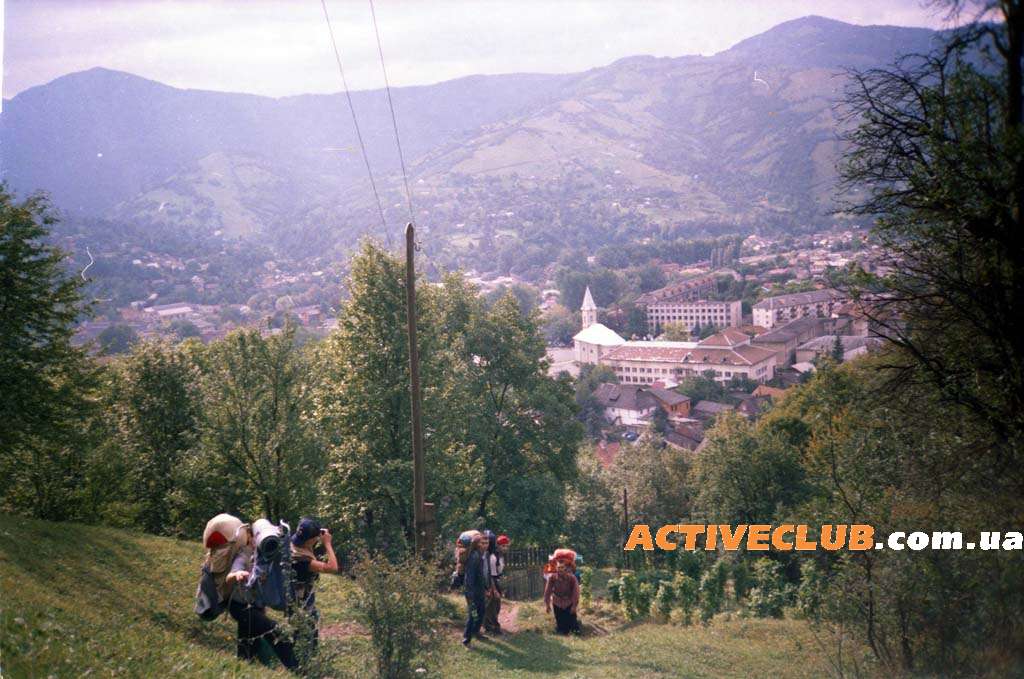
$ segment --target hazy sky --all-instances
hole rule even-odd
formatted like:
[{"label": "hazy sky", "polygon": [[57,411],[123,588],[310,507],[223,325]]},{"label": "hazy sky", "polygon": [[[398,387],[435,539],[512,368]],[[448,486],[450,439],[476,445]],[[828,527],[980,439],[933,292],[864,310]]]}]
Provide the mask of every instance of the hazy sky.
[{"label": "hazy sky", "polygon": [[[376,10],[391,84],[426,84],[477,73],[580,71],[635,54],[671,56],[714,53],[789,19],[813,13],[854,23],[941,27],[943,18],[918,0],[477,0],[376,0]],[[6,97],[64,74],[97,66],[127,71],[175,86],[256,93],[274,96],[311,92],[333,92],[341,89],[319,0],[5,0],[2,94]],[[382,86],[368,0],[327,0],[350,86],[355,90]]]}]

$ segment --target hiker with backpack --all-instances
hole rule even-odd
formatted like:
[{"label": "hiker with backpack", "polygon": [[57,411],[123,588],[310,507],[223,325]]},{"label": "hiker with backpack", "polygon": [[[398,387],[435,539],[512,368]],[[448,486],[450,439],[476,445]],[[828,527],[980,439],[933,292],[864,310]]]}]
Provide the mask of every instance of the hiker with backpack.
[{"label": "hiker with backpack", "polygon": [[544,591],[544,599],[546,611],[550,614],[554,610],[557,632],[561,634],[576,633],[580,632],[580,624],[577,615],[580,593],[579,581],[571,571],[569,564],[565,558],[552,558],[554,571],[547,580]]},{"label": "hiker with backpack", "polygon": [[506,552],[510,541],[507,535],[495,536],[492,531],[485,531],[485,535],[490,539],[490,545],[487,555],[488,566],[490,570],[491,588],[487,595],[484,620],[484,629],[489,633],[497,635],[503,634],[499,620],[503,593],[501,587],[501,579],[504,569]]},{"label": "hiker with backpack", "polygon": [[253,524],[252,536],[247,530],[243,536],[225,581],[230,585],[228,612],[237,624],[237,656],[248,661],[259,658],[268,644],[285,668],[295,671],[298,667],[292,643],[266,614],[267,596],[263,592],[260,572],[265,566],[260,557],[271,551],[278,553],[281,540],[280,529],[275,528],[269,521],[262,519]]},{"label": "hiker with backpack", "polygon": [[479,531],[473,530],[469,530],[461,533],[456,541],[454,552],[455,567],[450,579],[450,588],[453,590],[462,589],[465,583],[465,570],[466,562],[470,553],[473,549],[473,542],[481,535]]},{"label": "hiker with backpack", "polygon": [[[304,517],[300,521],[297,529],[291,539],[291,554],[293,599],[295,606],[290,617],[294,618],[304,647],[304,653],[311,656],[316,651],[318,644],[320,618],[315,601],[315,585],[321,573],[339,573],[338,561],[333,548],[331,533],[312,517]],[[316,552],[317,545],[322,545],[327,561],[320,560]]]},{"label": "hiker with backpack", "polygon": [[467,604],[467,618],[462,643],[468,648],[474,636],[481,640],[486,640],[485,636],[480,633],[485,613],[486,601],[486,594],[491,589],[490,572],[486,558],[489,542],[488,537],[478,533],[467,553],[464,576],[464,592]]}]

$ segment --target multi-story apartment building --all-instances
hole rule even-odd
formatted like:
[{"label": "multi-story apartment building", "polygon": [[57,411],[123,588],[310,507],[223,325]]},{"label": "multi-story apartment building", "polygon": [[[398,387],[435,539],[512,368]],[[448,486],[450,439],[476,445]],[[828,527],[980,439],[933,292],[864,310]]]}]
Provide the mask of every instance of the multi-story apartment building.
[{"label": "multi-story apartment building", "polygon": [[719,329],[738,326],[742,323],[742,304],[739,300],[725,301],[695,300],[697,301],[661,301],[648,304],[646,310],[648,327],[653,334],[670,324],[679,324],[685,326],[689,332],[698,326],[704,327],[713,326]]},{"label": "multi-story apartment building", "polygon": [[839,291],[828,289],[765,298],[753,306],[753,324],[771,329],[797,319],[810,316],[825,318],[831,317],[835,309],[847,300]]}]

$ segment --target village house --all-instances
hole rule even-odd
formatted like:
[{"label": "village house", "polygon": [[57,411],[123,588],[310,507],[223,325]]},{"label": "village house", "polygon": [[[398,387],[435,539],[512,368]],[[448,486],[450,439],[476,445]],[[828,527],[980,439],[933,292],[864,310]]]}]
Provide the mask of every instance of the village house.
[{"label": "village house", "polygon": [[696,420],[690,420],[686,422],[677,424],[664,436],[666,443],[680,449],[691,451],[696,451],[704,439],[704,430],[702,424]]},{"label": "village house", "polygon": [[658,401],[660,406],[666,413],[670,421],[675,421],[689,419],[690,413],[691,399],[686,396],[672,390],[653,386],[646,390]]},{"label": "village house", "polygon": [[706,400],[702,400],[697,402],[693,409],[693,413],[696,418],[700,420],[707,421],[712,420],[722,413],[734,411],[736,408],[729,404]]},{"label": "village house", "polygon": [[147,313],[154,314],[158,318],[162,320],[170,320],[187,317],[193,314],[194,310],[192,306],[186,303],[173,303],[171,304],[153,306],[146,309]]},{"label": "village house", "polygon": [[659,406],[659,402],[648,390],[635,386],[601,383],[594,392],[594,397],[603,410],[605,419],[613,425],[631,427],[648,426],[652,415]]}]

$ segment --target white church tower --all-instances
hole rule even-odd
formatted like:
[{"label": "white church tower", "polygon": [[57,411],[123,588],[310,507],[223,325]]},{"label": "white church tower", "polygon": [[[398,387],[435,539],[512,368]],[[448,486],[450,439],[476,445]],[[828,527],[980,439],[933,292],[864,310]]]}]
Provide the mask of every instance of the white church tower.
[{"label": "white church tower", "polygon": [[612,330],[604,325],[598,322],[597,314],[598,310],[588,285],[586,289],[581,309],[582,329],[574,337],[574,359],[577,364],[598,364],[605,353],[615,347],[624,344],[625,340]]},{"label": "white church tower", "polygon": [[582,324],[582,329],[584,330],[597,323],[597,308],[592,296],[589,286],[587,286],[581,308]]}]

